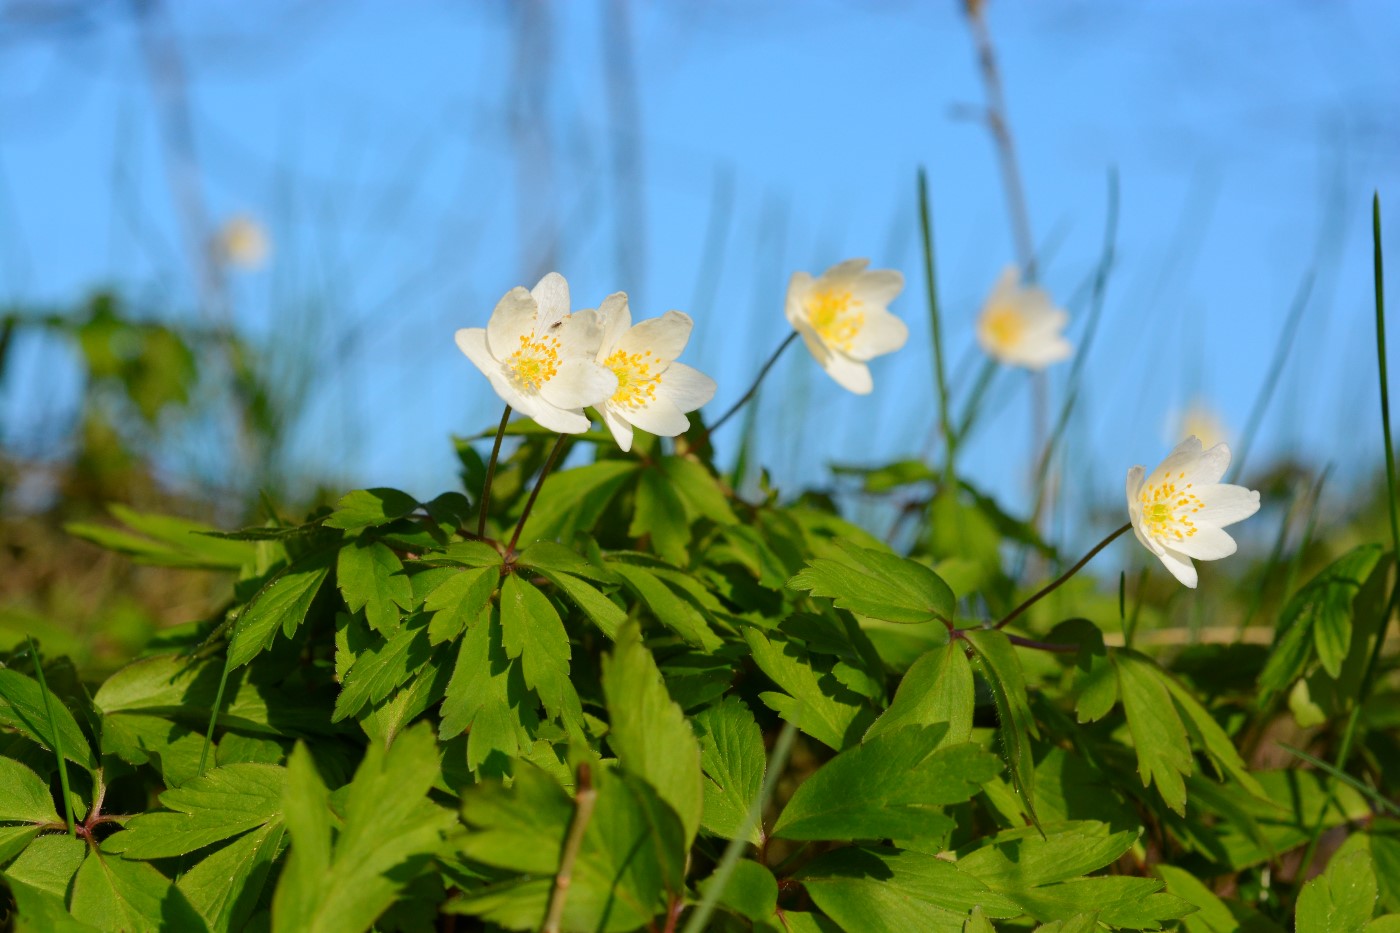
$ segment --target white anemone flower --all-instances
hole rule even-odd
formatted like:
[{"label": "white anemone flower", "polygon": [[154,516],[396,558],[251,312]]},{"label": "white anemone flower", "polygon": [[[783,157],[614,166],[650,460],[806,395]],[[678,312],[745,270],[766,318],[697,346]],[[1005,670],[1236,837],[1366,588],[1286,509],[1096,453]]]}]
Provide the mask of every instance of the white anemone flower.
[{"label": "white anemone flower", "polygon": [[709,402],[717,389],[714,380],[695,369],[675,361],[687,343],[694,323],[689,316],[676,310],[632,326],[627,294],[619,292],[607,297],[598,310],[604,334],[595,359],[614,374],[618,388],[599,406],[603,419],[623,452],[631,449],[634,426],[655,435],[673,437],[689,429],[687,414]]},{"label": "white anemone flower", "polygon": [[1215,560],[1234,554],[1238,545],[1223,527],[1245,519],[1260,509],[1259,492],[1240,486],[1220,483],[1232,457],[1228,445],[1221,443],[1204,450],[1198,437],[1192,436],[1183,441],[1147,476],[1143,466],[1134,466],[1128,471],[1126,489],[1129,514],[1136,538],[1183,584],[1194,589],[1199,579],[1192,560]]},{"label": "white anemone flower", "polygon": [[263,226],[251,215],[240,214],[230,217],[215,236],[215,246],[218,256],[228,265],[252,271],[263,266],[271,251],[269,236]]},{"label": "white anemone flower", "polygon": [[1178,415],[1175,436],[1179,438],[1194,435],[1200,439],[1203,447],[1209,447],[1228,439],[1229,432],[1218,412],[1202,400],[1196,399]]},{"label": "white anemone flower", "polygon": [[568,284],[562,275],[549,272],[531,291],[517,285],[498,302],[485,328],[462,328],[454,334],[458,348],[486,375],[494,390],[506,403],[549,430],[564,433],[583,433],[591,424],[583,409],[600,403],[614,393],[618,384],[612,371],[594,361],[603,333],[597,313],[591,310],[570,314]]},{"label": "white anemone flower", "polygon": [[1002,363],[1038,370],[1068,358],[1074,349],[1061,333],[1069,320],[1067,312],[1055,306],[1047,293],[1041,287],[1022,285],[1017,267],[1008,266],[1003,271],[985,303],[978,319],[976,331],[979,344],[986,353]]},{"label": "white anemone flower", "polygon": [[874,357],[900,349],[907,341],[908,329],[905,323],[886,309],[903,288],[903,275],[896,270],[884,269],[867,270],[868,259],[851,259],[833,266],[815,280],[809,273],[799,271],[792,275],[786,297],[786,316],[816,360],[839,385],[856,394],[870,394],[873,385],[867,362]]}]

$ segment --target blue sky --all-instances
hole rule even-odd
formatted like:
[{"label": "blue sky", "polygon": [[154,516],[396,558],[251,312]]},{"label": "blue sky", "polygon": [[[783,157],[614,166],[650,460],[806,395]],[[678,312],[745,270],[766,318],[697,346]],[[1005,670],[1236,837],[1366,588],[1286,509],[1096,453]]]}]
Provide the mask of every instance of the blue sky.
[{"label": "blue sky", "polygon": [[[187,73],[199,188],[212,222],[243,211],[263,219],[275,244],[269,266],[230,281],[236,320],[254,340],[311,340],[298,350],[314,369],[293,460],[344,485],[397,485],[425,497],[455,483],[449,435],[489,428],[500,405],[451,341],[455,327],[482,325],[500,294],[557,267],[582,308],[625,289],[639,318],[679,307],[697,319],[689,361],[720,383],[712,415],[737,396],[786,330],[781,301],[789,273],[861,255],[904,272],[909,284],[892,308],[912,324],[908,348],[874,364],[875,394],[849,397],[794,346],[761,398],[760,454],[782,485],[821,481],[828,462],[875,462],[924,450],[936,413],[916,226],[915,171],[929,171],[951,369],[971,381],[973,318],[1014,247],[988,134],[961,114],[983,100],[969,33],[956,2],[626,3],[631,55],[620,52],[614,5],[582,2],[521,6],[502,3],[171,3],[171,30]],[[1072,301],[1100,258],[1108,170],[1117,168],[1123,196],[1117,259],[1065,465],[1080,496],[1111,501],[1129,464],[1155,462],[1171,447],[1174,411],[1201,397],[1238,433],[1263,380],[1287,309],[1306,268],[1319,277],[1252,464],[1284,451],[1353,479],[1380,464],[1372,341],[1369,197],[1378,188],[1393,231],[1386,255],[1398,270],[1400,9],[1382,2],[989,2],[1046,287],[1073,312],[1070,339],[1080,343],[1088,304]],[[97,285],[116,284],[158,317],[194,319],[198,295],[169,182],[169,156],[139,32],[120,4],[76,31],[19,29],[14,6],[0,15],[0,301],[68,305]],[[1014,506],[1025,504],[1030,396],[1022,374],[1005,373],[993,387],[992,419],[966,449],[965,470]],[[50,348],[25,346],[7,379],[0,432],[11,443],[62,413],[77,383]],[[635,112],[610,106],[609,68],[630,60]],[[1054,405],[1069,368],[1049,371]]]}]

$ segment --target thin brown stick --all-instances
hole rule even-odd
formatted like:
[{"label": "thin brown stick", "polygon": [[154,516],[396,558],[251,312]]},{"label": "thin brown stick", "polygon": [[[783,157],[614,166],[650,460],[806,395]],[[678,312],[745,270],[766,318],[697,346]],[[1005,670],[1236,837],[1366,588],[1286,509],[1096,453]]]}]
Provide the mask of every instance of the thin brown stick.
[{"label": "thin brown stick", "polygon": [[1004,627],[1041,599],[1069,580],[1095,556],[1102,550],[1120,536],[1132,528],[1132,523],[1125,523],[1097,544],[1066,572],[1028,598],[1014,609],[1006,616],[996,623],[995,628],[1000,629]]},{"label": "thin brown stick", "polygon": [[585,762],[578,766],[574,815],[561,857],[545,920],[541,928],[541,933],[560,933],[563,913],[572,880],[573,867],[578,857],[597,798],[597,792],[592,783],[590,766]]},{"label": "thin brown stick", "polygon": [[487,468],[479,503],[479,511],[477,527],[477,539],[484,538],[491,490],[492,485],[504,434],[512,410],[510,405],[506,405],[497,430]]},{"label": "thin brown stick", "polygon": [[512,561],[518,541],[546,478],[552,470],[569,435],[561,433],[555,445],[551,451],[529,496],[515,528],[506,550],[507,559]]},{"label": "thin brown stick", "polygon": [[701,447],[713,433],[717,430],[744,406],[755,394],[766,375],[786,348],[797,339],[798,333],[794,330],[780,345],[761,368],[754,382],[745,394],[728,410],[709,426],[693,447]]}]

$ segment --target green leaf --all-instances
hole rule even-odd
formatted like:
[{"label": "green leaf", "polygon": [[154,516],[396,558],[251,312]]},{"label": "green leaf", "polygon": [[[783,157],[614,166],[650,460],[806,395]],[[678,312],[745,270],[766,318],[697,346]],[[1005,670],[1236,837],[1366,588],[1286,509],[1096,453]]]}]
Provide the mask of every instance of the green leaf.
[{"label": "green leaf", "polygon": [[1138,762],[1138,772],[1145,788],[1155,783],[1164,802],[1177,814],[1184,814],[1186,801],[1185,778],[1194,772],[1194,763],[1185,729],[1160,670],[1151,660],[1133,651],[1119,650],[1111,656],[1118,673],[1119,687]]},{"label": "green leaf", "polygon": [[496,567],[483,567],[452,574],[431,592],[424,601],[424,608],[433,614],[428,630],[429,642],[434,645],[453,640],[478,619],[500,582],[500,575]]},{"label": "green leaf", "polygon": [[412,496],[393,488],[373,488],[349,492],[340,499],[335,510],[324,522],[326,526],[354,532],[373,527],[385,525],[410,514],[418,508],[419,504]]},{"label": "green leaf", "polygon": [[1334,562],[1301,588],[1287,603],[1280,618],[1270,655],[1259,680],[1260,686],[1269,693],[1281,691],[1302,675],[1314,646],[1324,667],[1334,679],[1339,675],[1351,639],[1353,602],[1384,552],[1379,544],[1360,545]]},{"label": "green leaf", "polygon": [[[750,710],[738,696],[730,695],[696,714],[693,720],[699,732],[701,766],[705,776],[702,828],[723,838],[734,839],[742,829],[750,807],[760,794],[766,765],[765,751],[762,734]],[[750,829],[748,840],[756,845],[761,843],[760,829],[756,825]]]},{"label": "green leaf", "polygon": [[729,504],[729,500],[719,480],[697,460],[679,456],[665,456],[658,461],[661,471],[687,506],[687,511],[721,525],[733,524],[738,521]]},{"label": "green leaf", "polygon": [[809,591],[813,596],[833,598],[837,607],[883,621],[914,624],[953,618],[955,600],[952,592],[939,576],[924,564],[889,553],[843,543],[844,560],[820,559],[808,561],[806,568],[789,581],[789,588]]},{"label": "green leaf", "polygon": [[571,651],[568,636],[553,605],[536,587],[512,573],[502,581],[500,612],[503,646],[508,657],[520,659],[525,681],[539,696],[549,714],[561,718],[568,724],[580,724],[582,717],[581,704],[569,676]]},{"label": "green leaf", "polygon": [[1099,922],[1112,926],[1133,929],[1158,929],[1167,921],[1183,918],[1196,910],[1186,901],[1162,891],[1163,883],[1158,879],[1121,876],[1104,876],[1078,879],[1024,890],[1015,894],[1014,899],[1037,921],[1072,920],[1084,914],[1097,913]]},{"label": "green leaf", "polygon": [[591,464],[552,473],[544,483],[535,505],[522,531],[521,541],[529,543],[540,539],[571,539],[573,531],[592,529],[611,500],[641,467],[636,460],[602,460]]},{"label": "green leaf", "polygon": [[694,605],[679,596],[653,573],[639,566],[619,562],[609,565],[624,581],[627,586],[646,606],[655,619],[677,634],[689,644],[713,652],[723,644],[710,628],[703,615]]},{"label": "green leaf", "polygon": [[119,930],[123,933],[153,933],[173,929],[198,933],[207,929],[203,919],[179,890],[163,875],[148,864],[105,855],[100,849],[91,849],[73,881],[70,909],[74,918],[108,930]]},{"label": "green leaf", "polygon": [[364,611],[366,619],[372,628],[387,636],[399,625],[401,609],[406,610],[413,606],[411,584],[397,555],[382,541],[362,541],[340,548],[336,571],[338,586],[350,612]]},{"label": "green leaf", "polygon": [[[754,921],[772,920],[777,908],[778,886],[773,874],[766,866],[748,859],[741,859],[734,864],[733,871],[717,901],[720,905]],[[702,897],[706,895],[715,882],[715,877],[711,876],[700,883],[699,890]]]},{"label": "green leaf", "polygon": [[1160,677],[1170,693],[1179,713],[1183,714],[1186,727],[1191,736],[1221,771],[1240,783],[1250,793],[1263,798],[1263,789],[1249,771],[1234,742],[1203,705],[1181,684],[1165,673]]},{"label": "green leaf", "polygon": [[425,556],[425,560],[442,561],[469,567],[500,567],[504,564],[502,555],[494,546],[483,541],[470,540],[461,542],[455,542],[440,551]]},{"label": "green leaf", "polygon": [[298,559],[270,579],[245,607],[235,624],[228,651],[229,667],[235,668],[243,665],[271,645],[279,627],[289,638],[305,619],[315,598],[330,571],[331,551],[321,548]]},{"label": "green leaf", "polygon": [[906,672],[889,707],[871,726],[864,737],[866,741],[905,726],[918,725],[947,724],[947,730],[938,741],[938,747],[960,744],[970,739],[975,696],[972,671],[963,645],[955,641],[926,652]]},{"label": "green leaf", "polygon": [[140,563],[183,568],[237,571],[254,560],[255,550],[251,543],[217,539],[206,534],[218,530],[209,526],[170,516],[140,513],[120,505],[109,505],[109,511],[130,530],[79,522],[65,525],[66,531],[107,549],[128,555]]},{"label": "green leaf", "polygon": [[668,561],[681,566],[687,564],[687,547],[690,537],[686,511],[683,503],[667,476],[653,467],[640,471],[632,519],[627,534],[634,539],[649,535],[653,551]]},{"label": "green leaf", "polygon": [[533,704],[526,706],[528,695],[519,663],[510,661],[503,646],[499,613],[488,605],[481,620],[469,626],[460,643],[457,660],[442,703],[441,739],[446,739],[468,731],[467,766],[475,771],[494,754],[514,759],[531,738],[525,721],[534,722]]},{"label": "green leaf", "polygon": [[1238,901],[1226,902],[1212,892],[1208,886],[1189,871],[1160,862],[1153,869],[1166,884],[1168,892],[1198,909],[1182,919],[1182,926],[1186,933],[1236,933],[1243,930],[1247,933],[1281,933],[1280,928]]},{"label": "green leaf", "polygon": [[1046,638],[1049,642],[1078,644],[1080,649],[1076,657],[1076,675],[1073,689],[1078,723],[1096,722],[1107,715],[1118,701],[1118,680],[1116,672],[1108,657],[1101,630],[1088,619],[1069,619],[1057,625]]},{"label": "green leaf", "polygon": [[1037,726],[1031,712],[1020,662],[1006,635],[994,629],[972,629],[964,632],[964,637],[974,649],[978,670],[988,682],[996,706],[1002,742],[1013,784],[1034,824],[1040,825],[1034,809],[1035,773],[1031,739],[1038,736]]},{"label": "green leaf", "polygon": [[12,669],[0,669],[0,725],[14,729],[51,751],[61,746],[63,757],[91,771],[96,769],[97,763],[86,735],[82,732],[72,714],[56,695],[51,695],[53,719],[52,723],[38,682]]},{"label": "green leaf", "polygon": [[964,924],[963,933],[996,933],[995,929],[980,907],[974,907]]},{"label": "green leaf", "polygon": [[256,907],[284,837],[284,827],[280,821],[268,824],[242,836],[205,858],[178,879],[176,885],[207,923],[211,930],[242,930]]},{"label": "green leaf", "polygon": [[7,881],[16,881],[62,899],[66,899],[70,883],[81,866],[88,851],[85,841],[63,834],[46,834],[35,839],[6,869],[4,874]]},{"label": "green leaf", "polygon": [[[668,893],[678,895],[684,888],[685,833],[676,815],[645,782],[621,770],[599,767],[594,776],[597,798],[574,868],[563,920],[563,929],[624,933],[648,924],[665,908]],[[573,803],[561,787],[532,765],[520,765],[510,790],[493,781],[468,789],[463,800],[463,817],[472,829],[461,844],[464,856],[507,871],[527,873],[527,880],[509,880],[470,892],[446,906],[449,911],[477,915],[488,921],[519,928],[537,928],[544,914],[563,842],[573,815]]]},{"label": "green leaf", "polygon": [[996,757],[969,743],[940,748],[937,743],[947,728],[941,725],[909,726],[872,738],[837,755],[799,786],[775,823],[773,835],[797,840],[940,839],[956,824],[939,807],[968,800],[1002,769]]},{"label": "green leaf", "polygon": [[1372,916],[1378,895],[1377,882],[1370,854],[1363,849],[1338,854],[1330,861],[1325,872],[1305,885],[1297,900],[1295,922],[1296,933],[1360,933]]},{"label": "green leaf", "polygon": [[1090,821],[1066,823],[1061,828],[1049,829],[1044,837],[1034,830],[1023,827],[1004,831],[969,852],[959,854],[958,863],[961,870],[976,877],[993,889],[1015,898],[1019,892],[1034,887],[1070,880],[1112,864],[1136,842],[1136,833],[1129,831],[1111,833],[1106,824]]},{"label": "green leaf", "polygon": [[14,900],[17,911],[14,928],[17,933],[101,933],[100,928],[76,920],[69,913],[62,895],[43,890],[6,875],[5,881]]},{"label": "green leaf", "polygon": [[336,795],[343,800],[343,826],[333,839],[328,793],[305,746],[299,743],[289,759],[283,809],[292,846],[273,898],[272,930],[277,933],[360,933],[369,929],[407,883],[428,867],[445,834],[456,822],[454,815],[438,807],[426,796],[439,770],[435,739],[426,723],[403,730],[388,750],[372,742],[348,787]]},{"label": "green leaf", "polygon": [[49,785],[28,767],[10,758],[0,757],[0,821],[43,823],[57,823],[59,819]]},{"label": "green leaf", "polygon": [[661,798],[674,809],[684,827],[687,850],[699,829],[704,797],[700,747],[682,710],[670,697],[650,651],[642,644],[636,623],[624,627],[610,656],[603,658],[603,689],[610,717],[609,744],[623,767],[648,781]]},{"label": "green leaf", "polygon": [[815,904],[845,930],[866,933],[905,933],[916,930],[922,933],[962,933],[965,918],[975,906],[992,918],[1010,918],[1022,913],[1017,904],[962,871],[956,864],[925,853],[884,848],[844,847],[816,858],[797,874]]},{"label": "green leaf", "polygon": [[609,639],[615,638],[618,629],[626,619],[626,613],[591,584],[583,579],[561,571],[536,568],[538,572],[562,591],[599,629]]},{"label": "green leaf", "polygon": [[432,653],[428,630],[429,617],[419,614],[413,616],[385,642],[358,654],[342,681],[342,689],[337,698],[331,721],[336,722],[357,714],[368,704],[377,704],[424,667]]},{"label": "green leaf", "polygon": [[179,788],[168,790],[159,796],[161,804],[171,812],[156,811],[137,814],[125,823],[125,828],[108,839],[102,847],[105,852],[119,853],[130,859],[156,859],[182,855],[281,819],[286,770],[275,765],[246,763],[228,765],[210,770]]},{"label": "green leaf", "polygon": [[616,577],[606,569],[586,559],[577,552],[554,541],[538,541],[521,551],[515,562],[519,566],[528,567],[541,571],[556,571],[583,578],[599,583],[616,583]]},{"label": "green leaf", "polygon": [[786,693],[764,692],[758,697],[785,720],[791,722],[808,735],[838,751],[857,742],[874,718],[874,714],[861,697],[838,682],[835,677],[814,666],[812,657],[790,641],[777,637],[771,639],[756,629],[745,629],[744,636],[756,665]]}]

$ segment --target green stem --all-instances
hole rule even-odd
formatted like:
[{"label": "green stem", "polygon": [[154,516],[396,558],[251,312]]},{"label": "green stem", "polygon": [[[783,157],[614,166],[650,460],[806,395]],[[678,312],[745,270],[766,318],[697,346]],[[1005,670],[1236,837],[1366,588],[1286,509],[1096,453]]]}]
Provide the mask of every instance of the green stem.
[{"label": "green stem", "polygon": [[1097,554],[1120,536],[1132,528],[1132,523],[1125,523],[1098,543],[1067,571],[1024,601],[993,626],[1000,630],[1023,613],[1037,602],[1065,583],[1089,562]]},{"label": "green stem", "polygon": [[506,550],[507,557],[513,555],[522,532],[546,478],[554,466],[569,436],[561,433],[547,458],[534,487],[531,492],[517,523]]},{"label": "green stem", "polygon": [[950,490],[954,490],[955,468],[954,462],[957,438],[949,409],[949,401],[942,335],[940,306],[938,300],[933,234],[926,172],[921,168],[918,174],[919,213],[923,252],[923,262],[927,291],[935,368],[935,386],[939,407],[939,416],[946,448],[944,472],[944,487]]},{"label": "green stem", "polygon": [[212,745],[214,732],[221,709],[226,687],[230,674],[229,658],[226,654],[225,662],[214,700],[212,705],[204,742],[202,746],[198,770],[198,774],[202,776],[205,771],[209,752]]},{"label": "green stem", "polygon": [[573,869],[581,848],[599,794],[592,784],[590,765],[583,763],[578,766],[575,800],[575,811],[561,856],[541,933],[559,933],[567,898],[572,882]]},{"label": "green stem", "polygon": [[512,409],[508,404],[504,410],[495,437],[479,502],[479,511],[477,529],[477,538],[484,538],[491,490],[492,485],[504,434]]},{"label": "green stem", "polygon": [[27,635],[28,646],[43,700],[56,755],[64,806],[65,821],[69,835],[76,837],[75,823],[72,811],[70,788],[61,735],[59,731],[53,709],[51,695],[47,687],[42,668],[42,663],[32,637]]},{"label": "green stem", "polygon": [[698,447],[703,446],[709,437],[750,401],[756,393],[767,374],[782,354],[799,336],[797,332],[793,330],[783,341],[763,365],[760,370],[754,382],[742,397],[712,424],[708,426],[694,446]]},{"label": "green stem", "polygon": [[779,734],[768,762],[766,774],[759,794],[752,802],[743,822],[725,850],[702,900],[683,928],[682,933],[702,933],[738,862],[749,843],[748,839],[752,830],[760,824],[763,810],[775,791],[779,779],[786,766],[796,735],[796,727],[788,721]]}]

